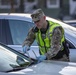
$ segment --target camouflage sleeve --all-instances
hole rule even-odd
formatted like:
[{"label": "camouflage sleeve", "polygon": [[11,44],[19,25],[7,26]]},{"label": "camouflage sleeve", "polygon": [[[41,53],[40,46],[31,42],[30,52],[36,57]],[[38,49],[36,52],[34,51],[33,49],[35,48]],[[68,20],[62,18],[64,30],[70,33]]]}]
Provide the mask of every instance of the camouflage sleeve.
[{"label": "camouflage sleeve", "polygon": [[26,45],[31,46],[32,42],[33,43],[35,39],[35,32],[34,34],[33,29],[32,27],[29,31],[27,36],[22,45],[22,46]]},{"label": "camouflage sleeve", "polygon": [[57,54],[61,49],[61,40],[63,35],[61,34],[63,34],[62,29],[62,27],[58,27],[54,29],[51,41],[51,49],[46,53],[47,59],[51,59],[53,57],[57,55]]}]

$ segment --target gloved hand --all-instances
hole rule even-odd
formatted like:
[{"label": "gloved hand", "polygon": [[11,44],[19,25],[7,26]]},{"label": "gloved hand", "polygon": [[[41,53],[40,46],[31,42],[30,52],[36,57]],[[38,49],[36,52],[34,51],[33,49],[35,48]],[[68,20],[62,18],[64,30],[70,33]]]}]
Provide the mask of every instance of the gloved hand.
[{"label": "gloved hand", "polygon": [[41,56],[37,57],[38,63],[39,63],[47,58],[46,57],[45,55],[39,55]]},{"label": "gloved hand", "polygon": [[23,52],[26,53],[29,49],[30,51],[30,47],[26,45],[23,47]]}]

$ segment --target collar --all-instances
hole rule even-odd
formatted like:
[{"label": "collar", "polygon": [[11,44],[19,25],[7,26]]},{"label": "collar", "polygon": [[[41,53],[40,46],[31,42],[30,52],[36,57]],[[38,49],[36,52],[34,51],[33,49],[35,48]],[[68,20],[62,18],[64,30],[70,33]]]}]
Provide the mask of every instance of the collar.
[{"label": "collar", "polygon": [[47,28],[45,29],[40,29],[41,33],[46,33],[47,29],[48,31],[49,25],[49,23],[46,19],[47,23]]}]

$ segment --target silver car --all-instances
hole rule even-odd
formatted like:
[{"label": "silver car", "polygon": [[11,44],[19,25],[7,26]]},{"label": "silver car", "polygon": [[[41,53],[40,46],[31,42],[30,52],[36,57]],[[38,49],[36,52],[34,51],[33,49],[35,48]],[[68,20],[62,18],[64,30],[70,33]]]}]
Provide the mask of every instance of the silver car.
[{"label": "silver car", "polygon": [[[5,44],[18,51],[22,52],[22,44],[25,38],[26,37],[29,30],[33,25],[34,27],[34,24],[30,16],[30,14],[21,14],[13,13],[9,14],[7,13],[5,14],[0,14],[0,42],[4,43]],[[48,17],[46,17],[47,19],[48,20],[56,22],[60,24],[64,28],[65,32],[65,36],[67,41],[69,45],[70,53],[70,61],[72,62],[76,62],[76,28],[75,28],[71,26],[69,26],[69,25],[55,19]],[[29,52],[27,53],[29,53],[29,57],[35,58],[36,60],[36,56],[39,56],[39,50],[36,42],[34,42],[31,47]]]},{"label": "silver car", "polygon": [[46,60],[39,63],[37,63],[37,61],[38,60],[32,59],[17,51],[1,43],[0,44],[0,75],[23,75],[21,74],[26,75],[76,75],[76,63],[70,62],[55,61],[49,60],[48,61]]}]

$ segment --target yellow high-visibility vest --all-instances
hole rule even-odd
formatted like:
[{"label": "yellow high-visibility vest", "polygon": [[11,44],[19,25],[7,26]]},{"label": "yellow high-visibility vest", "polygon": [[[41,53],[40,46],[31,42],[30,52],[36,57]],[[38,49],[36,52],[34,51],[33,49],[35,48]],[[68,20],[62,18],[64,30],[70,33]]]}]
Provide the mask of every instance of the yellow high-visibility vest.
[{"label": "yellow high-visibility vest", "polygon": [[[49,21],[49,27],[46,33],[45,34],[44,40],[42,37],[41,32],[39,29],[38,32],[35,33],[36,39],[37,42],[39,46],[40,54],[43,55],[51,48],[51,41],[53,30],[57,27],[61,27],[58,23],[56,23]],[[64,41],[64,31],[62,27],[63,34],[63,36],[61,40],[61,46]]]}]

